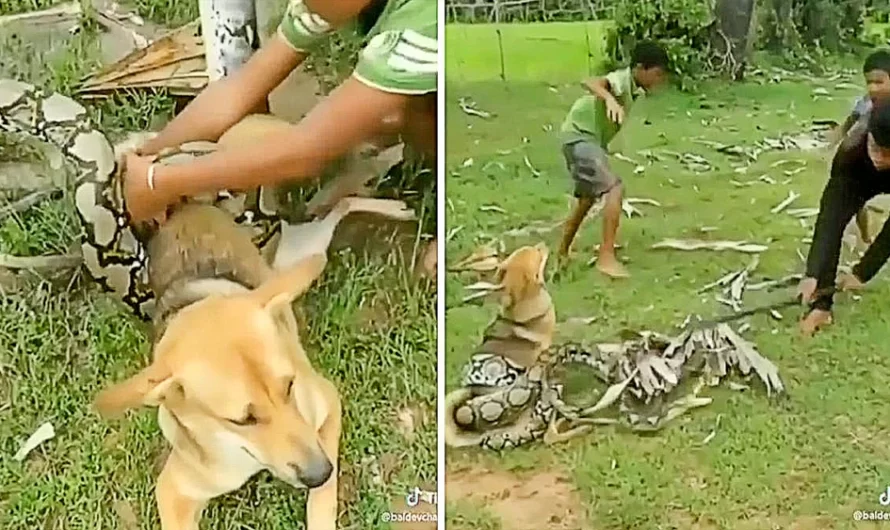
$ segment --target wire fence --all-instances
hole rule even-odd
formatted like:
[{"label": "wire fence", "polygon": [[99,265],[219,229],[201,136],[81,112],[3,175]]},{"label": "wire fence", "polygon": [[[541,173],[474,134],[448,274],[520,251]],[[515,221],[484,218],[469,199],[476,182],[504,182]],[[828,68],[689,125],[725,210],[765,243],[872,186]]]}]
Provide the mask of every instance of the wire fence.
[{"label": "wire fence", "polygon": [[607,0],[487,0],[461,1],[445,0],[447,22],[455,23],[517,23],[563,21],[585,21],[610,19],[613,11]]},{"label": "wire fence", "polygon": [[446,67],[450,79],[464,81],[489,79],[543,81],[573,80],[602,70],[611,60],[612,45],[609,39],[613,9],[609,0],[445,0],[446,22],[452,24],[446,31],[449,50]]}]

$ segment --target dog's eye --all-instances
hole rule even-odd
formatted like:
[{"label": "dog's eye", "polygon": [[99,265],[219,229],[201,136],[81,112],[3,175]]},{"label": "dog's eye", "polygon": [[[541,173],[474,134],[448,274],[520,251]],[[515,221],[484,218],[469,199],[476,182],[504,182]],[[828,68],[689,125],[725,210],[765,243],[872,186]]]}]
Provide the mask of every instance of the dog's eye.
[{"label": "dog's eye", "polygon": [[285,395],[290,396],[292,392],[294,384],[294,380],[292,379],[288,382]]},{"label": "dog's eye", "polygon": [[241,419],[237,420],[228,420],[233,424],[241,426],[248,426],[255,425],[258,421],[256,417],[251,413]]}]

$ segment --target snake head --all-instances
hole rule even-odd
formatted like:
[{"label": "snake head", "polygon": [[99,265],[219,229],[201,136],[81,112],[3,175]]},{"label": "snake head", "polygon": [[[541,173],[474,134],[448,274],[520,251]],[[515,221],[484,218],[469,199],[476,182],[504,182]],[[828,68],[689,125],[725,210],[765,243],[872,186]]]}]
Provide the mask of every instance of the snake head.
[{"label": "snake head", "polygon": [[502,286],[503,304],[510,307],[516,301],[532,297],[544,287],[545,281],[545,269],[549,254],[549,250],[543,242],[532,246],[524,246],[516,250],[500,263],[496,272],[496,281]]}]

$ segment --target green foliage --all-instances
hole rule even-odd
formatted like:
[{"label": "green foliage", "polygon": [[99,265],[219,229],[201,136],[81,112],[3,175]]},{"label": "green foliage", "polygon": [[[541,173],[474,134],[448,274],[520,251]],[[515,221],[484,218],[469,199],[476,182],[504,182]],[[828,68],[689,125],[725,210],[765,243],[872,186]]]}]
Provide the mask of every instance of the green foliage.
[{"label": "green foliage", "polygon": [[885,24],[890,24],[890,3],[886,0],[866,0],[866,11],[869,17],[873,22]]},{"label": "green foliage", "polygon": [[140,15],[153,22],[171,28],[182,26],[198,18],[199,17],[198,0],[135,0],[133,4],[136,10]]},{"label": "green foliage", "polygon": [[713,1],[689,0],[654,0],[646,2],[635,0],[619,0],[614,3],[614,16],[617,32],[617,57],[620,62],[628,64],[633,46],[641,40],[654,40],[665,46],[671,59],[673,69],[681,86],[685,88],[691,87],[696,79],[715,72],[715,64],[711,44],[712,29],[715,21]]},{"label": "green foliage", "polygon": [[759,5],[759,35],[758,46],[769,51],[782,54],[788,57],[821,52],[837,53],[850,51],[860,43],[868,0],[764,0]]},{"label": "green foliage", "polygon": [[46,9],[57,3],[55,0],[3,0],[0,4],[0,15],[9,15],[22,13],[44,9]]}]

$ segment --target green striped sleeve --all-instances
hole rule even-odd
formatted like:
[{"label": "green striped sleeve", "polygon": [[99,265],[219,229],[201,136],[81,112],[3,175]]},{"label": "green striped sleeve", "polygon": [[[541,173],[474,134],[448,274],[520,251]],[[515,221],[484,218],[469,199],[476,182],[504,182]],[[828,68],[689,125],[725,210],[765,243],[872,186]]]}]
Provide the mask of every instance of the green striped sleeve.
[{"label": "green striped sleeve", "polygon": [[437,87],[438,55],[438,44],[436,33],[436,25],[432,24],[422,29],[400,29],[384,31],[372,38],[361,54],[353,75],[365,84],[387,92],[405,94],[421,94],[435,91]]},{"label": "green striped sleeve", "polygon": [[301,51],[306,51],[310,46],[334,31],[333,27],[320,16],[314,13],[304,4],[303,0],[291,0],[286,13],[279,27],[278,32],[294,48]]}]

